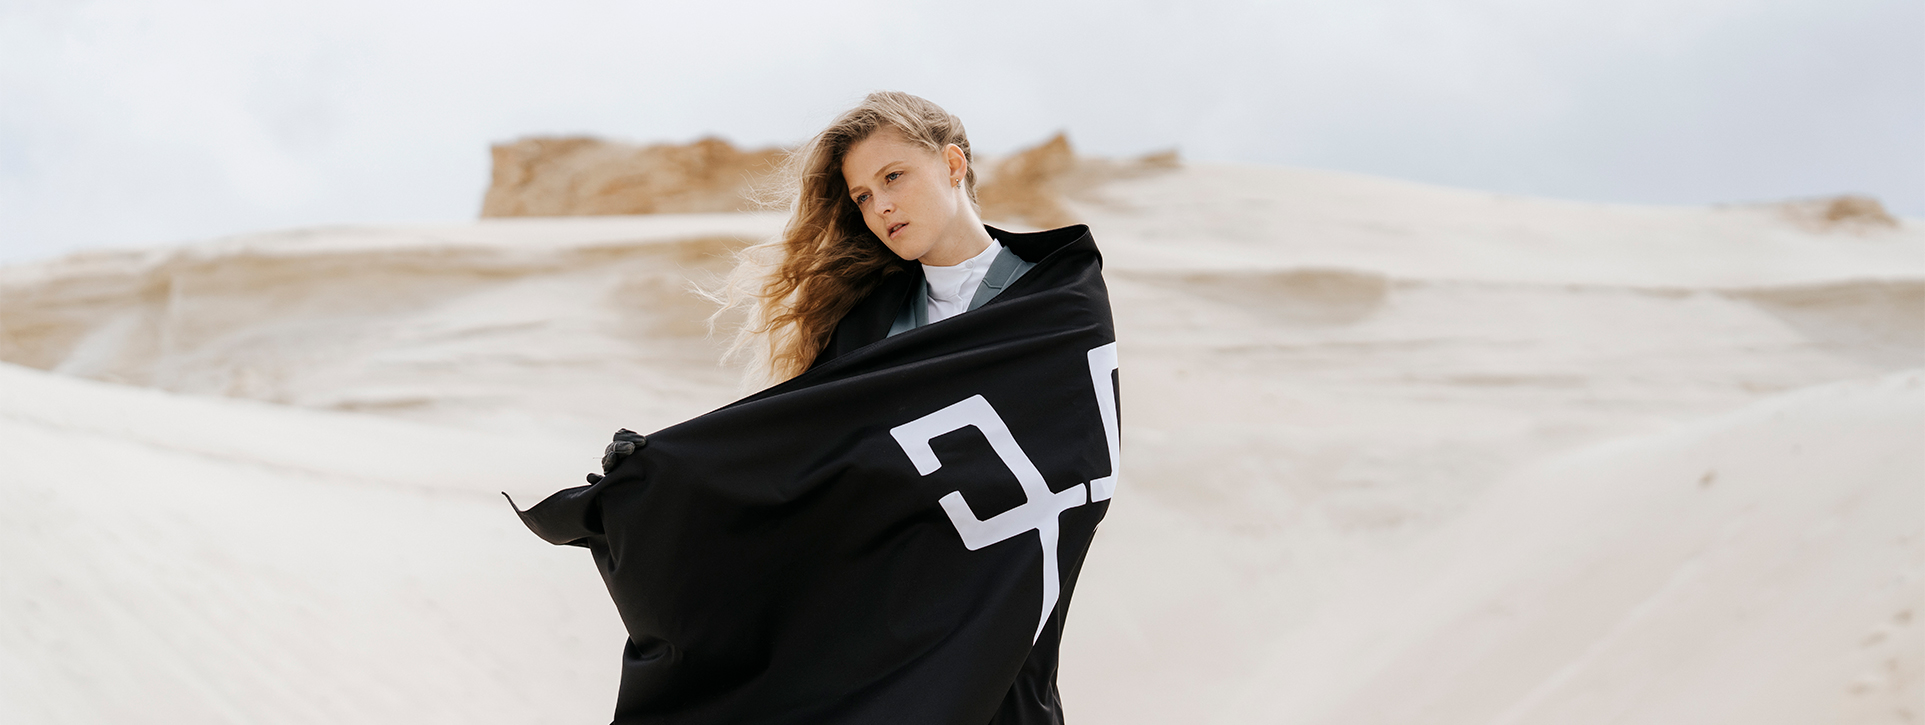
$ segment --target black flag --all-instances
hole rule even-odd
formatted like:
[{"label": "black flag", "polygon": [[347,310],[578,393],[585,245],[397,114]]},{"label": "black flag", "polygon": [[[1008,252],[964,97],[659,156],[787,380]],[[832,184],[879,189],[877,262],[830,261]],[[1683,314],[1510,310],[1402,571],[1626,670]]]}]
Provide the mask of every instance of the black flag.
[{"label": "black flag", "polygon": [[1057,652],[1071,591],[1089,545],[1115,486],[1119,441],[1114,331],[1098,252],[1085,226],[1028,234],[993,231],[1009,251],[1038,264],[982,308],[891,337],[884,337],[920,270],[892,275],[842,320],[821,359],[805,374],[713,412],[649,435],[646,444],[596,484],[558,492],[522,514],[524,522],[547,542],[589,547],[629,633],[614,722],[736,725],[746,723],[912,723],[916,725],[1061,722],[1055,682]]}]

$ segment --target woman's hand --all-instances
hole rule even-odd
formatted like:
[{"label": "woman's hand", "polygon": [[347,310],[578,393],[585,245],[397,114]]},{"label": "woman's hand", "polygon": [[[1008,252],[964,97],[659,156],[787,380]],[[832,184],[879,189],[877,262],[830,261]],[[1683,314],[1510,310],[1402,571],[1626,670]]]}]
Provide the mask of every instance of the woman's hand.
[{"label": "woman's hand", "polygon": [[611,474],[625,458],[647,445],[646,437],[625,428],[617,431],[613,436],[612,442],[606,447],[601,462],[602,474],[588,473],[586,479],[590,484],[599,483],[607,474]]}]

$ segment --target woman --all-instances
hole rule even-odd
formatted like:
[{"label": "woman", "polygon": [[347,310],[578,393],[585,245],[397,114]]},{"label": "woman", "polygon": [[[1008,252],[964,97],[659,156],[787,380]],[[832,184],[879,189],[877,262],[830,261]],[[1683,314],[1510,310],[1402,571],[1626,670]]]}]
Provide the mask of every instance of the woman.
[{"label": "woman", "polygon": [[1116,481],[1115,339],[1095,246],[1083,226],[1020,235],[984,227],[975,206],[973,161],[961,122],[926,100],[900,93],[875,93],[819,134],[793,157],[795,212],[780,239],[746,250],[724,298],[749,312],[735,344],[773,385],[729,406],[645,437],[621,430],[587,486],[561,491],[521,515],[544,540],[590,548],[629,633],[615,717],[617,723],[1061,723],[1056,657],[1071,589]]}]

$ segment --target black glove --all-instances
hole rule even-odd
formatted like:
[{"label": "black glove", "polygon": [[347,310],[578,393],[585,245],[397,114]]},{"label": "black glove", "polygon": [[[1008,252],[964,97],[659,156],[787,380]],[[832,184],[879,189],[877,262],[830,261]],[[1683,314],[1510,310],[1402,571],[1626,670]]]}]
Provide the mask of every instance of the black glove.
[{"label": "black glove", "polygon": [[647,442],[644,436],[624,428],[617,431],[613,436],[612,442],[606,447],[601,462],[602,474],[588,473],[586,479],[590,484],[599,483],[607,474],[611,474],[626,457],[646,446]]}]

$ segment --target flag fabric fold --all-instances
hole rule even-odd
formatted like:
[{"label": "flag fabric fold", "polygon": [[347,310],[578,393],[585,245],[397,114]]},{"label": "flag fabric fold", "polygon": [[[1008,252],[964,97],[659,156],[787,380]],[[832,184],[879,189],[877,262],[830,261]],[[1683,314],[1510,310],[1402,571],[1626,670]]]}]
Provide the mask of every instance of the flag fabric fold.
[{"label": "flag fabric fold", "polygon": [[1097,248],[1084,226],[1027,234],[994,231],[999,241],[1037,266],[979,309],[894,336],[885,335],[908,291],[911,274],[894,274],[846,316],[815,366],[803,375],[699,417],[647,435],[645,443],[593,485],[560,491],[519,515],[542,540],[589,548],[628,631],[615,723],[900,723],[969,725],[1062,722],[1055,681],[1057,651],[1074,582],[1115,486],[1120,451],[1114,331]]}]

